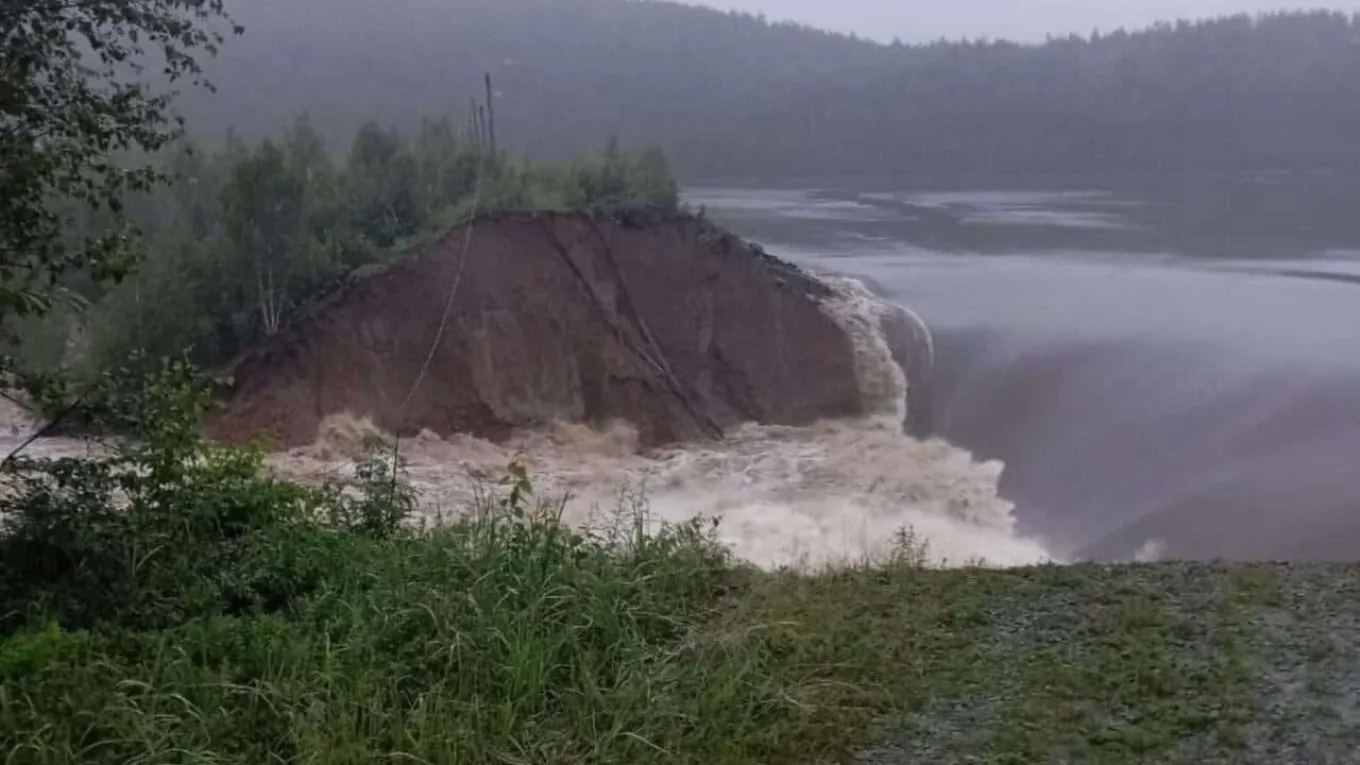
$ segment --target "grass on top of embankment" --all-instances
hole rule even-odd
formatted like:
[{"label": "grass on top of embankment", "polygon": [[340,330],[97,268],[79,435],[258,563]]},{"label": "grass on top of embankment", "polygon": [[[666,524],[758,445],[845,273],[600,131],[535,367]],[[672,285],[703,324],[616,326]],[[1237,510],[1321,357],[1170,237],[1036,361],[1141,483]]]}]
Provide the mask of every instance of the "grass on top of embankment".
[{"label": "grass on top of embankment", "polygon": [[0,492],[0,761],[8,765],[71,763],[696,763],[1098,763],[1331,762],[1360,752],[1360,663],[1356,654],[1360,568],[1165,565],[928,571],[909,536],[880,564],[817,572],[761,572],[738,564],[717,548],[704,521],[647,535],[644,506],[628,509],[596,533],[573,533],[534,511],[527,476],[516,470],[504,492],[466,520],[427,530],[402,524],[413,500],[378,452],[358,461],[356,492],[302,488],[267,477],[259,454],[203,444],[192,427],[199,404],[181,368],[129,396],[117,396],[138,434],[106,458],[17,463]]}]

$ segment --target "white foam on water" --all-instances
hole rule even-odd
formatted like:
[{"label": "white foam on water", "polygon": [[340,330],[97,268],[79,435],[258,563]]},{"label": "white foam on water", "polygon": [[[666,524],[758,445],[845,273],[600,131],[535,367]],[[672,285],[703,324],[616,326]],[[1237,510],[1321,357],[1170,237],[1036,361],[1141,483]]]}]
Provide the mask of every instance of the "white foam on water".
[{"label": "white foam on water", "polygon": [[[589,525],[618,504],[621,490],[644,493],[652,522],[683,522],[697,516],[720,519],[717,535],[739,557],[762,567],[842,565],[876,559],[890,552],[899,531],[908,530],[927,545],[926,558],[933,564],[1027,565],[1053,560],[1039,542],[1017,536],[1012,505],[997,494],[1002,463],[975,461],[969,453],[940,440],[918,441],[902,433],[909,382],[893,358],[880,326],[881,318],[899,308],[882,303],[859,281],[844,277],[825,277],[834,294],[822,307],[850,336],[855,350],[855,372],[866,408],[864,417],[794,427],[748,424],[731,430],[723,440],[643,452],[630,425],[617,422],[600,431],[581,425],[560,424],[543,431],[521,434],[500,445],[463,435],[442,439],[428,432],[401,447],[411,477],[429,513],[449,514],[473,506],[488,477],[501,473],[512,459],[523,458],[541,498],[568,497],[563,520],[578,526]],[[273,464],[288,474],[307,475],[339,468],[348,448],[373,426],[342,416],[328,419],[317,445],[274,457]]]},{"label": "white foam on water", "polygon": [[907,409],[908,381],[901,367],[894,361],[880,322],[893,307],[879,299],[859,280],[842,276],[823,276],[821,280],[832,289],[835,296],[822,304],[823,309],[848,335],[854,348],[855,375],[869,418],[900,426],[906,416]]},{"label": "white foam on water", "polygon": [[102,452],[99,445],[87,440],[59,437],[35,437],[45,425],[36,415],[8,399],[0,397],[0,458],[4,458],[15,452],[29,458],[60,457],[72,457],[94,455]]},{"label": "white foam on water", "polygon": [[[980,560],[993,565],[1024,565],[1050,560],[1041,544],[1015,536],[1012,505],[995,494],[1002,465],[974,461],[969,454],[939,440],[919,441],[906,437],[884,417],[850,421],[829,421],[806,427],[747,425],[735,429],[722,441],[643,453],[637,450],[635,432],[621,422],[601,433],[579,425],[559,425],[545,432],[523,434],[501,445],[463,435],[445,440],[427,432],[402,446],[411,482],[419,490],[427,513],[450,514],[474,506],[478,493],[516,457],[525,460],[539,497],[552,500],[569,495],[563,520],[575,526],[591,525],[613,509],[622,490],[644,493],[652,522],[683,522],[698,515],[721,519],[717,536],[741,558],[762,567],[839,565],[877,558],[890,552],[897,531],[907,528],[927,544],[927,559],[938,564],[963,564]],[[272,463],[285,473],[300,476],[346,471],[339,448],[329,443],[274,456]],[[365,430],[370,426],[330,425],[328,431]]]},{"label": "white foam on water", "polygon": [[[825,278],[835,295],[822,306],[849,335],[855,347],[855,373],[867,407],[865,417],[794,427],[748,424],[731,430],[723,440],[641,451],[634,428],[620,421],[598,430],[579,424],[561,424],[496,443],[464,435],[442,438],[428,432],[400,443],[410,482],[419,492],[423,513],[448,518],[470,509],[513,459],[521,458],[530,471],[537,498],[551,502],[567,496],[563,520],[577,526],[593,525],[618,505],[621,494],[644,495],[652,524],[684,522],[696,516],[721,519],[716,534],[737,556],[761,567],[846,565],[872,560],[891,552],[898,531],[908,529],[925,544],[927,561],[939,565],[978,563],[1005,566],[1040,563],[1053,559],[1039,542],[1016,535],[1012,504],[997,495],[1002,463],[977,461],[967,452],[939,440],[919,441],[903,434],[909,380],[893,360],[878,322],[896,307],[883,304],[859,281],[843,277]],[[270,456],[269,465],[282,474],[305,480],[352,474],[352,461],[366,435],[381,435],[369,422],[342,414],[326,419],[315,445]],[[82,453],[89,445],[71,439],[42,439],[33,446],[35,456]]]}]

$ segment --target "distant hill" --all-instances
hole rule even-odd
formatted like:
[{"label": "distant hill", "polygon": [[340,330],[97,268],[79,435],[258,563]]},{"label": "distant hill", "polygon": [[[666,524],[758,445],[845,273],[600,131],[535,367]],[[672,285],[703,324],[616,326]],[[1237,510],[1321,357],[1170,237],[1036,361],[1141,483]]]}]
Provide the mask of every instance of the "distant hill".
[{"label": "distant hill", "polygon": [[276,130],[304,108],[337,144],[366,119],[406,128],[425,115],[465,115],[486,70],[495,78],[501,145],[536,157],[574,154],[616,134],[624,145],[657,143],[669,150],[682,177],[743,176],[765,179],[798,175],[914,173],[934,176],[1350,167],[1360,158],[1360,21],[1338,13],[1312,12],[1160,24],[1146,30],[1054,39],[1043,45],[945,41],[923,46],[885,45],[790,24],[665,2],[618,0],[237,0],[232,11],[248,33],[230,42],[213,68],[219,95],[192,94],[181,103],[197,134],[219,137],[229,126],[249,136]]},{"label": "distant hill", "polygon": [[1161,24],[1139,32],[1056,39],[1038,47],[1003,43],[948,43],[905,49],[892,73],[839,87],[810,86],[792,98],[749,110],[739,128],[686,145],[680,153],[688,169],[717,170],[726,157],[741,157],[741,167],[750,174],[817,174],[890,170],[943,177],[1091,173],[1167,175],[1185,170],[1270,170],[1355,167],[1360,161],[1360,21],[1340,14],[1317,12]]},{"label": "distant hill", "polygon": [[669,145],[705,132],[764,101],[774,105],[806,87],[831,87],[889,73],[895,57],[882,45],[801,27],[766,23],[756,18],[669,3],[615,0],[235,0],[231,13],[248,31],[228,42],[213,70],[218,97],[194,94],[183,103],[196,132],[219,136],[228,125],[249,136],[274,131],[305,107],[328,137],[346,141],[361,121],[372,119],[401,126],[438,114],[466,115],[469,98],[482,95],[482,72],[491,71],[499,94],[496,105],[502,144],[537,155],[569,155],[600,145],[615,132],[623,143],[656,142]]}]

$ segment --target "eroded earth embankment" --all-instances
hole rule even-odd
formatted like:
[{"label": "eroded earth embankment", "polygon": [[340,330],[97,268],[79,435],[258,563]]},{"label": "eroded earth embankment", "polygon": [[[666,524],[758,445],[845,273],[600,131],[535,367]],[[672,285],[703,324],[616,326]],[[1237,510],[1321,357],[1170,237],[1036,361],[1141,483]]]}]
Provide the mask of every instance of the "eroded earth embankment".
[{"label": "eroded earth embankment", "polygon": [[[509,215],[454,229],[404,262],[360,272],[298,323],[234,364],[234,382],[208,427],[220,439],[239,442],[267,433],[282,448],[311,444],[326,416],[345,411],[390,432],[411,436],[424,429],[443,436],[461,433],[502,440],[517,429],[559,422],[604,423],[621,418],[634,426],[644,447],[707,437],[744,422],[791,425],[868,414],[874,406],[856,377],[855,341],[820,303],[834,297],[831,287],[692,216],[641,208],[605,217],[550,213]],[[910,340],[898,341],[907,359]]]}]

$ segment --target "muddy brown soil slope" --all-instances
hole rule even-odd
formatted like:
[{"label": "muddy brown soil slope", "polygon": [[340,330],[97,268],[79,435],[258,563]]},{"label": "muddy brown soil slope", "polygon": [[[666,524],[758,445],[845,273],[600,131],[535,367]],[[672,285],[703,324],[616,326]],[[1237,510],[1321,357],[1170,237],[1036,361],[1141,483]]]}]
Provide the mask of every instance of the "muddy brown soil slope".
[{"label": "muddy brown soil slope", "polygon": [[279,448],[311,443],[324,416],[341,412],[369,418],[388,432],[408,434],[427,428],[443,436],[460,431],[494,439],[553,420],[598,423],[621,417],[636,425],[643,446],[713,435],[740,421],[801,425],[820,418],[857,415],[866,406],[855,384],[852,340],[817,304],[829,296],[828,288],[801,271],[695,217],[645,207],[600,216],[560,213],[513,214],[476,222],[464,258],[465,227],[456,228],[400,263],[359,273],[296,324],[237,362],[220,408],[206,423],[212,436],[235,443],[266,433]]}]

